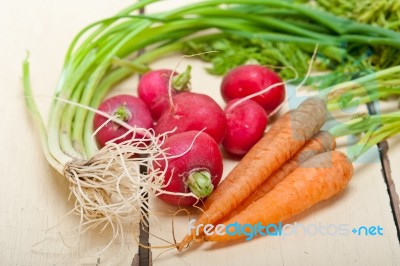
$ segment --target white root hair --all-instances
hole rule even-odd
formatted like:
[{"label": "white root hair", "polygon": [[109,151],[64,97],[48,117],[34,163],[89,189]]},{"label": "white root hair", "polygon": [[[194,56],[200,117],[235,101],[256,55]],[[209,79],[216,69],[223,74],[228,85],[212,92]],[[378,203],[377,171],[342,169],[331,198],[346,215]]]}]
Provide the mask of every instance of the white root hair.
[{"label": "white root hair", "polygon": [[[192,193],[184,193],[170,192],[163,190],[171,181],[171,177],[166,176],[169,160],[183,156],[190,151],[196,139],[204,129],[198,132],[187,149],[180,154],[176,155],[169,154],[167,149],[162,146],[167,137],[177,129],[160,134],[156,134],[154,130],[132,126],[113,116],[93,108],[66,99],[55,97],[58,100],[96,113],[108,119],[93,133],[93,138],[107,123],[113,122],[127,129],[126,133],[110,141],[91,158],[87,159],[80,158],[72,160],[64,166],[63,174],[69,182],[70,194],[68,199],[75,198],[74,208],[66,215],[75,214],[81,218],[75,233],[69,235],[77,240],[71,245],[67,245],[63,237],[64,243],[68,246],[73,246],[79,243],[80,236],[91,229],[99,228],[102,233],[107,227],[111,227],[113,237],[99,254],[105,251],[119,236],[122,241],[121,250],[124,244],[124,224],[137,224],[141,221],[148,226],[148,215],[151,214],[146,197],[151,198],[163,194],[167,194],[179,196],[191,196],[200,199]],[[128,135],[129,139],[125,140]]]},{"label": "white root hair", "polygon": [[109,225],[112,225],[114,238],[122,233],[122,225],[127,222],[137,224],[140,220],[147,221],[144,216],[149,213],[148,206],[144,202],[145,194],[151,196],[159,193],[163,187],[165,173],[165,169],[155,168],[153,162],[157,160],[164,160],[168,166],[168,157],[161,147],[167,133],[156,136],[153,130],[147,130],[145,136],[142,135],[144,129],[131,128],[126,134],[133,134],[132,139],[119,143],[109,142],[94,156],[87,160],[75,160],[65,164],[64,174],[70,184],[70,199],[72,195],[76,198],[74,212],[80,216],[80,233],[103,224],[102,231]]},{"label": "white root hair", "polygon": [[[75,160],[66,164],[64,168],[64,175],[70,183],[70,197],[75,197],[75,204],[71,213],[77,214],[81,219],[75,235],[78,238],[74,244],[79,244],[79,237],[86,232],[95,228],[100,228],[100,232],[104,231],[107,227],[111,227],[113,237],[99,254],[106,250],[119,236],[123,242],[124,224],[138,224],[140,220],[147,225],[151,211],[145,197],[151,198],[163,194],[198,197],[192,193],[182,193],[170,192],[163,190],[171,180],[166,174],[169,160],[185,155],[190,150],[201,131],[195,136],[191,144],[181,155],[170,155],[167,149],[163,149],[162,145],[167,137],[171,132],[156,135],[153,129],[132,128],[117,139],[125,138],[128,134],[132,134],[132,138],[117,144],[114,140],[110,141],[94,156],[87,160]],[[160,160],[164,167],[160,167]]]}]

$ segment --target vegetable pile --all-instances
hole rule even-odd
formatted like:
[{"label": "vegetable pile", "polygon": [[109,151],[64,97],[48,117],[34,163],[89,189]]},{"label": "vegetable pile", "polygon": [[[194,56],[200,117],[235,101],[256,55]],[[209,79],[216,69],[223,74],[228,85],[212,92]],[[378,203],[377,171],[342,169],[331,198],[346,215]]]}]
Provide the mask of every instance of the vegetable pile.
[{"label": "vegetable pile", "polygon": [[[283,164],[290,159],[292,155],[302,148],[309,139],[318,132],[326,120],[327,113],[325,102],[319,98],[309,98],[293,112],[287,114],[287,118],[283,118],[273,125],[275,129],[268,131],[266,135],[250,150],[224,180],[219,187],[210,197],[205,204],[206,211],[196,220],[195,226],[202,224],[214,224],[227,215],[234,209],[247,197],[253,192],[275,171],[282,167]],[[183,240],[179,248],[182,249],[195,236],[194,232]],[[263,211],[252,212],[256,216],[272,212],[265,209],[268,205],[260,205]],[[254,205],[258,204],[259,199],[247,207],[247,209]],[[276,221],[269,222],[262,220],[263,224],[275,223]],[[289,189],[287,193],[289,193],[294,189]],[[288,201],[288,205],[294,203]],[[273,199],[277,202],[279,198]],[[300,210],[305,210],[305,206]],[[307,191],[301,192],[307,194]],[[279,197],[287,198],[281,195]]]},{"label": "vegetable pile", "polygon": [[[130,6],[114,16],[91,24],[78,33],[67,52],[60,80],[55,93],[47,126],[43,121],[38,111],[30,84],[29,60],[24,61],[23,78],[26,103],[39,130],[45,155],[50,164],[68,179],[71,192],[75,199],[75,213],[80,216],[80,225],[87,230],[94,227],[111,225],[115,237],[123,233],[124,222],[134,223],[145,219],[149,210],[145,200],[146,194],[176,205],[193,205],[205,200],[205,212],[197,219],[198,224],[215,223],[224,218],[226,223],[233,220],[245,223],[275,223],[300,212],[342,191],[353,174],[352,161],[378,142],[400,132],[398,112],[381,115],[365,115],[336,126],[328,132],[320,132],[329,111],[352,107],[398,95],[400,90],[398,57],[385,65],[365,57],[367,64],[356,65],[357,74],[341,73],[340,64],[345,63],[345,69],[354,66],[367,51],[387,53],[400,48],[400,33],[376,26],[361,23],[290,1],[262,0],[210,0],[184,6],[174,10],[148,15],[138,15],[137,11],[157,0],[144,0]],[[190,92],[190,67],[182,74],[170,69],[149,69],[148,64],[162,57],[178,52],[208,52],[215,49],[222,53],[204,53],[201,58],[214,64],[213,74],[225,74],[219,90],[227,103],[224,109],[206,94]],[[285,101],[285,86],[294,66],[300,75],[306,75],[308,62],[317,43],[319,47],[316,69],[340,71],[309,78],[308,82],[319,86],[319,97],[309,98],[296,109],[280,117],[264,135],[269,120]],[[114,85],[134,75],[143,74],[136,93],[121,95],[103,100]],[[361,135],[360,142],[350,150],[349,158],[335,150],[334,138],[349,134]],[[222,175],[222,155],[219,144],[229,153],[244,157],[219,186]],[[194,240],[189,234],[177,247],[181,250]],[[200,236],[200,240],[220,241],[229,239]],[[269,206],[272,211],[259,211],[261,206]],[[267,64],[284,67],[274,71]],[[147,52],[139,53],[145,47]]]}]

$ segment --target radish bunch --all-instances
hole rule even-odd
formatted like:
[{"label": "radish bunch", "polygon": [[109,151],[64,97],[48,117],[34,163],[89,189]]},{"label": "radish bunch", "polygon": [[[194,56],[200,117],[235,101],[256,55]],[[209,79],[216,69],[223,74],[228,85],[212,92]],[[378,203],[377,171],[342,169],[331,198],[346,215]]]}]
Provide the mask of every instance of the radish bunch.
[{"label": "radish bunch", "polygon": [[100,111],[117,120],[107,118],[100,112],[95,115],[94,126],[98,143],[102,146],[109,142],[119,143],[133,137],[120,123],[126,123],[131,126],[141,128],[152,129],[159,135],[168,135],[168,137],[161,145],[168,157],[167,161],[155,158],[152,169],[164,175],[163,193],[158,193],[159,198],[171,204],[180,205],[191,205],[208,196],[219,183],[221,179],[223,166],[222,161],[222,155],[218,145],[224,140],[226,129],[226,119],[224,111],[212,98],[204,94],[188,92],[190,79],[190,66],[184,73],[180,74],[168,69],[153,70],[145,74],[140,80],[138,87],[138,98],[131,95],[119,95],[106,100],[98,107]]},{"label": "radish bunch", "polygon": [[[270,69],[266,67],[258,65],[242,65],[228,72],[223,79],[221,86],[221,93],[223,98],[227,102],[233,99],[242,98],[251,95],[255,95],[252,99],[258,103],[269,114],[273,113],[281,104],[285,98],[285,90],[283,82],[279,75]],[[263,91],[270,87],[267,91]]]},{"label": "radish bunch", "polygon": [[253,145],[261,139],[268,123],[268,116],[275,113],[283,102],[285,98],[285,90],[283,82],[277,73],[265,67],[258,65],[243,65],[232,70],[223,78],[221,86],[221,95],[228,104],[225,110],[227,121],[227,133],[223,143],[224,148],[230,153],[236,155],[243,155],[247,153]]},{"label": "radish bunch", "polygon": [[[154,128],[156,133],[161,134],[169,132],[169,137],[162,146],[170,158],[166,166],[162,161],[159,166],[165,170],[164,187],[164,193],[160,194],[159,198],[168,203],[182,206],[195,204],[200,200],[208,196],[219,183],[221,179],[223,166],[222,161],[222,155],[219,149],[219,145],[222,141],[226,132],[226,118],[224,113],[220,106],[210,97],[204,94],[188,92],[175,93],[168,93],[168,88],[169,83],[164,80],[154,88],[157,89],[162,86],[168,87],[161,93],[152,93],[159,98],[157,101],[169,102],[156,122]],[[148,91],[152,91],[152,87],[147,87]],[[147,105],[151,110],[154,105]]]},{"label": "radish bunch", "polygon": [[209,196],[221,180],[223,167],[220,143],[227,152],[236,155],[244,155],[263,135],[268,122],[268,115],[274,113],[284,100],[285,96],[285,90],[281,79],[276,73],[264,67],[255,65],[245,65],[232,70],[224,77],[221,86],[221,93],[227,104],[224,111],[211,97],[204,94],[189,92],[190,76],[190,66],[184,73],[180,74],[168,69],[153,70],[143,75],[138,86],[138,97],[127,95],[119,95],[106,100],[100,105],[99,110],[118,120],[111,120],[100,113],[95,115],[94,126],[98,143],[102,146],[109,142],[119,143],[133,137],[120,123],[126,123],[130,126],[154,130],[156,134],[168,136],[161,145],[168,157],[167,161],[159,160],[155,158],[152,169],[159,169],[163,176],[164,184],[162,188],[163,193],[158,194],[159,198],[168,203],[176,205],[195,205],[199,200]]}]

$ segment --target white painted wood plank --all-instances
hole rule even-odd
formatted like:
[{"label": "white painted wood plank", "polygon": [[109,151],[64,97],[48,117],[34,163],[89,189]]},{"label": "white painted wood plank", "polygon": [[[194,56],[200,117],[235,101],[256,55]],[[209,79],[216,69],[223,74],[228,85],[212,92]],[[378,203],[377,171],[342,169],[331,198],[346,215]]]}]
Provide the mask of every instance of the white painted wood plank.
[{"label": "white painted wood plank", "polygon": [[[110,238],[110,230],[100,234],[99,230],[83,235],[77,248],[68,248],[62,242],[58,230],[65,234],[75,228],[79,221],[76,217],[70,217],[56,230],[52,228],[62,221],[64,216],[72,207],[72,203],[67,202],[69,191],[65,178],[53,171],[44,158],[36,129],[31,120],[25,107],[20,78],[22,74],[22,62],[29,49],[30,53],[32,83],[34,92],[42,113],[47,117],[51,98],[61,71],[64,56],[68,46],[75,34],[90,23],[109,16],[133,2],[128,0],[108,1],[89,0],[85,1],[15,0],[17,1],[2,1],[0,12],[0,29],[1,35],[0,50],[2,55],[0,62],[1,98],[4,102],[0,105],[2,132],[0,136],[2,146],[0,164],[2,183],[0,187],[1,206],[0,211],[0,256],[2,265],[95,265],[98,261],[97,253],[105,246]],[[128,244],[118,256],[120,244],[116,243],[106,252],[100,256],[101,266],[113,262],[118,265],[129,265],[138,248],[133,236],[137,228],[133,226],[127,233],[125,237]],[[130,89],[134,87],[137,81],[133,80]]]},{"label": "white painted wood plank", "polygon": [[[49,167],[42,153],[38,137],[24,107],[20,81],[21,64],[28,48],[31,52],[32,81],[36,94],[44,97],[37,97],[42,113],[47,113],[50,100],[46,97],[51,96],[58,78],[66,48],[77,31],[94,20],[109,16],[132,2],[127,0],[111,1],[79,1],[73,0],[66,2],[44,0],[18,1],[3,3],[0,12],[0,30],[3,36],[0,48],[4,52],[0,65],[1,95],[4,100],[0,108],[3,131],[0,135],[2,146],[0,166],[3,183],[0,193],[2,202],[0,209],[0,257],[3,265],[95,265],[97,260],[96,254],[108,237],[94,232],[82,238],[79,249],[68,249],[61,242],[56,231],[46,231],[62,220],[63,215],[70,210],[71,204],[66,201],[68,190],[66,181]],[[175,251],[165,252],[154,261],[155,265],[252,265],[256,264],[271,265],[349,265],[395,265],[400,263],[400,252],[390,211],[388,197],[380,172],[380,163],[356,164],[356,174],[345,192],[334,199],[319,205],[293,220],[304,224],[319,223],[323,225],[344,223],[350,226],[379,225],[384,228],[384,237],[330,236],[305,236],[300,234],[289,238],[267,237],[217,248],[209,244],[194,246],[189,250],[179,254]],[[219,79],[205,74],[203,65],[192,59],[182,62],[194,62],[193,81],[196,90],[217,97],[217,101],[222,104],[218,91]],[[155,208],[152,224],[152,233],[172,241],[171,228],[171,215],[161,215],[174,209],[156,199],[153,203]],[[118,259],[120,265],[128,265],[137,249],[131,233],[128,237],[129,247]],[[179,241],[187,229],[187,218],[181,215],[176,218],[175,228]],[[119,246],[115,246],[110,252],[101,257],[102,264],[114,258]],[[183,1],[165,1],[153,9],[171,8]],[[157,66],[169,67],[177,62],[179,56],[158,62]],[[71,228],[77,224],[77,219],[71,218],[66,221],[63,228]],[[225,160],[225,174],[234,166],[235,161]],[[131,83],[123,83],[121,91],[130,90]],[[163,243],[152,236],[151,245]],[[391,145],[395,159],[400,152]],[[153,249],[154,258],[163,251]],[[376,151],[371,151],[370,156],[377,156]],[[400,173],[394,166],[393,173]]]}]

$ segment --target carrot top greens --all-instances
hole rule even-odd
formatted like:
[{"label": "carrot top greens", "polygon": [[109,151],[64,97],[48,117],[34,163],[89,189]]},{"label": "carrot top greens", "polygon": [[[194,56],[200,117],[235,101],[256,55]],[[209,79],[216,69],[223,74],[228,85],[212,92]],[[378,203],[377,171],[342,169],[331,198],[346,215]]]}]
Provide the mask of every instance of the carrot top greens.
[{"label": "carrot top greens", "polygon": [[[143,196],[148,192],[158,193],[163,181],[141,172],[140,166],[151,167],[154,159],[160,156],[166,161],[165,152],[160,148],[162,137],[155,136],[153,132],[130,127],[116,117],[106,117],[134,132],[144,135],[147,141],[142,140],[140,145],[130,142],[119,144],[110,144],[99,150],[93,139],[93,122],[94,112],[111,88],[133,74],[144,73],[149,70],[148,64],[164,56],[178,52],[205,52],[216,49],[222,52],[204,55],[203,58],[214,63],[213,73],[222,74],[235,65],[256,59],[259,63],[295,67],[302,74],[307,68],[307,62],[317,43],[320,47],[317,62],[320,69],[332,69],[342,65],[353,65],[362,56],[379,51],[388,51],[385,58],[391,58],[388,64],[372,60],[365,68],[366,77],[359,78],[356,82],[369,81],[385,76],[378,84],[365,84],[363,89],[345,83],[328,91],[344,92],[328,95],[328,108],[333,109],[352,106],[355,98],[364,103],[387,97],[398,93],[399,80],[395,77],[399,71],[400,57],[392,58],[390,49],[400,49],[400,33],[391,30],[346,19],[309,6],[280,0],[210,0],[186,5],[170,11],[140,16],[137,12],[158,0],[144,0],[131,5],[113,16],[91,24],[78,33],[67,50],[61,76],[52,102],[48,124],[43,122],[34,99],[30,83],[29,60],[25,60],[23,66],[23,81],[26,103],[38,128],[46,157],[50,164],[69,180],[71,192],[76,198],[75,210],[81,217],[81,225],[97,226],[103,222],[113,225],[114,236],[119,235],[123,219],[128,218],[131,222],[141,218],[141,210],[148,207],[142,204]],[[387,125],[371,116],[368,120],[380,127],[375,131],[367,130],[368,143],[373,143],[378,139],[398,132],[393,123]],[[351,131],[355,127],[366,131],[363,120],[356,120],[336,129],[339,135]],[[359,75],[342,77],[338,75],[333,81],[352,79]],[[372,70],[394,66],[371,75]],[[395,119],[396,113],[384,118]],[[377,90],[372,96],[368,94],[369,90]],[[347,96],[347,89],[351,90],[353,96]],[[131,154],[140,154],[145,156],[136,157]],[[163,176],[153,169],[156,176]],[[138,53],[145,47],[146,53]],[[285,76],[290,74],[282,70]]]},{"label": "carrot top greens", "polygon": [[[180,51],[191,44],[203,45],[208,42],[219,41],[222,37],[246,39],[266,45],[267,41],[280,42],[272,45],[285,47],[282,53],[291,49],[289,42],[300,46],[302,51],[311,51],[317,42],[321,46],[320,55],[329,59],[328,63],[346,57],[349,49],[343,49],[343,44],[354,50],[379,47],[383,45],[396,48],[400,47],[400,33],[334,16],[328,13],[302,5],[281,1],[270,0],[266,1],[256,0],[212,0],[184,6],[175,10],[145,16],[137,14],[137,10],[157,1],[155,0],[146,0],[132,5],[114,16],[89,25],[80,32],[72,42],[67,52],[61,78],[55,95],[91,107],[97,107],[112,86],[135,73],[147,71],[146,64],[172,52]],[[98,148],[92,141],[92,126],[93,114],[84,109],[73,106],[54,100],[50,116],[47,133],[49,154],[62,165],[74,158],[89,158],[97,152]],[[154,47],[144,54],[128,61],[128,57],[134,55],[141,49],[150,46]],[[287,56],[274,55],[275,60],[279,60],[284,65],[289,64]],[[296,56],[300,65],[305,56],[304,52],[292,52]],[[217,33],[203,32],[208,29],[217,29]],[[292,20],[282,20],[282,17],[290,17]],[[25,80],[28,80],[28,72],[25,70]],[[212,53],[207,56],[212,56],[220,53]],[[25,86],[28,95],[29,86]],[[194,36],[200,32],[201,36]]]},{"label": "carrot top greens", "polygon": [[[213,64],[207,69],[210,74],[222,75],[234,67],[249,62],[257,62],[262,65],[282,66],[287,68],[279,70],[281,76],[286,79],[294,76],[287,67],[294,67],[302,77],[307,73],[307,63],[311,57],[313,50],[313,44],[300,37],[306,37],[318,39],[322,36],[353,33],[362,34],[358,36],[349,36],[338,38],[340,42],[321,49],[317,58],[316,70],[330,70],[331,73],[309,79],[307,84],[322,88],[379,70],[400,64],[400,50],[385,43],[376,44],[365,36],[366,32],[378,29],[378,27],[368,29],[345,19],[346,18],[376,26],[389,30],[400,31],[400,13],[399,4],[395,1],[388,0],[374,1],[347,1],[339,0],[331,1],[319,0],[315,1],[300,0],[287,2],[301,2],[308,5],[310,10],[322,15],[319,11],[327,11],[344,18],[338,20],[329,16],[328,23],[314,23],[308,16],[304,16],[304,12],[296,12],[286,7],[273,7],[269,9],[264,9],[256,7],[240,7],[251,14],[264,15],[264,19],[259,19],[270,33],[266,36],[265,34],[251,34],[240,32],[228,32],[224,38],[199,42],[187,42],[185,49],[188,53],[212,50],[220,51],[220,53],[202,55],[202,59]],[[343,31],[330,25],[332,24],[343,25]],[[355,40],[365,42],[361,45],[354,45]],[[293,36],[275,35],[278,32],[288,34]],[[350,25],[344,26],[343,21],[347,21]],[[328,44],[332,39],[322,41]],[[298,37],[294,33],[299,33]]]}]

